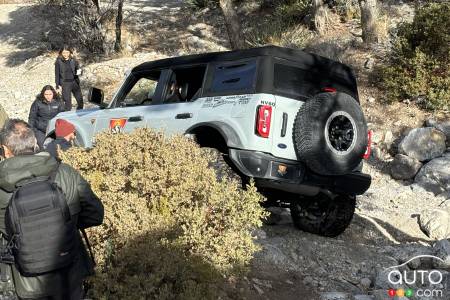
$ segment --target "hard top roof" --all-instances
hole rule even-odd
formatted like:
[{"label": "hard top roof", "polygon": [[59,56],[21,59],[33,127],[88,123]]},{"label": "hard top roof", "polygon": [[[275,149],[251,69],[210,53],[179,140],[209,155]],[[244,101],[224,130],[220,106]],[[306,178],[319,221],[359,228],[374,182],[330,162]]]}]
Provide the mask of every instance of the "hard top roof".
[{"label": "hard top roof", "polygon": [[318,65],[324,68],[329,68],[338,65],[347,69],[348,67],[338,62],[313,54],[297,49],[293,49],[275,46],[265,46],[257,48],[220,52],[216,52],[175,57],[152,61],[143,63],[135,67],[132,71],[135,72],[147,71],[153,69],[164,68],[189,64],[204,64],[212,62],[229,61],[261,56],[270,56],[289,60],[301,63],[309,66],[314,65]]}]

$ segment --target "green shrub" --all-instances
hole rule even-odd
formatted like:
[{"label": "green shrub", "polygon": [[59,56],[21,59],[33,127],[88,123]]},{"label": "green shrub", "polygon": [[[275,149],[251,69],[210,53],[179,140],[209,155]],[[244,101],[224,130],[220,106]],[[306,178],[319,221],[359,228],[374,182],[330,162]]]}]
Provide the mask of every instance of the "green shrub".
[{"label": "green shrub", "polygon": [[99,264],[97,274],[91,279],[92,289],[91,296],[95,299],[194,299],[217,298],[217,289],[211,287],[219,283],[223,275],[237,273],[245,269],[253,255],[258,249],[251,234],[254,229],[260,226],[264,212],[260,205],[262,197],[251,184],[245,192],[232,180],[217,181],[214,170],[208,168],[208,156],[193,141],[181,136],[166,137],[162,134],[148,129],[138,129],[130,134],[115,134],[102,133],[96,137],[96,146],[89,150],[76,148],[62,154],[63,161],[68,162],[82,173],[102,200],[105,207],[105,223],[101,226],[88,231]]},{"label": "green shrub", "polygon": [[388,91],[388,101],[400,101],[406,98],[413,99],[419,99],[418,103],[424,108],[432,110],[441,109],[448,110],[450,106],[450,73],[449,69],[450,57],[450,31],[446,29],[450,28],[450,2],[437,4],[430,4],[418,9],[412,24],[402,24],[398,31],[398,36],[394,46],[392,56],[387,66],[382,66],[376,71],[381,78],[382,86]]},{"label": "green shrub", "polygon": [[274,16],[277,19],[282,19],[285,23],[290,24],[293,22],[299,23],[310,11],[311,7],[311,1],[307,0],[286,0],[281,3],[275,7]]},{"label": "green shrub", "polygon": [[253,47],[257,47],[270,44],[284,47],[297,48],[302,49],[311,41],[314,35],[312,31],[302,25],[287,26],[282,20],[272,20],[262,26],[255,26],[251,31],[246,34],[246,39],[248,44]]},{"label": "green shrub", "polygon": [[313,36],[313,32],[303,25],[302,26],[302,21],[307,15],[311,9],[310,1],[304,0],[284,0],[282,1],[278,1],[272,8],[273,11],[271,17],[260,20],[257,21],[257,24],[251,24],[251,29],[247,31],[245,35],[247,41],[250,46],[255,47],[266,45],[268,44],[294,48],[304,48],[309,42]]},{"label": "green shrub", "polygon": [[357,0],[332,0],[334,1],[330,1],[331,7],[342,19],[344,21],[350,20],[353,19],[359,19],[360,17],[360,12],[359,5]]}]

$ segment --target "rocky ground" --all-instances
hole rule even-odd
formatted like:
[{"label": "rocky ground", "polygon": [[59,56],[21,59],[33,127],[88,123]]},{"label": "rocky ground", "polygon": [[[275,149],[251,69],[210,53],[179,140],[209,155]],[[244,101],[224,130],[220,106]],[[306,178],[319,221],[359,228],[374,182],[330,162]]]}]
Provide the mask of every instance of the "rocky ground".
[{"label": "rocky ground", "polygon": [[[420,110],[412,103],[406,102],[389,106],[380,102],[382,95],[374,87],[369,85],[364,72],[368,72],[367,61],[371,59],[377,64],[377,57],[374,52],[368,54],[360,49],[353,49],[354,59],[351,63],[359,69],[361,101],[371,128],[376,130],[374,154],[364,167],[364,171],[372,175],[373,183],[367,193],[357,199],[357,210],[352,223],[346,232],[337,238],[324,238],[296,230],[291,222],[288,209],[278,209],[282,221],[273,226],[265,226],[256,233],[263,250],[254,258],[250,274],[242,280],[230,280],[230,290],[224,297],[255,299],[360,299],[389,299],[386,289],[393,287],[387,280],[385,268],[398,265],[417,255],[431,254],[445,257],[450,255],[445,239],[437,243],[422,232],[418,224],[418,218],[423,210],[436,208],[448,198],[444,192],[439,197],[408,180],[393,180],[390,175],[390,164],[395,154],[383,145],[397,140],[411,128],[420,126],[431,115]],[[183,6],[182,1],[132,0],[126,2],[126,22],[129,30],[140,38],[139,50],[126,56],[93,64],[85,65],[82,80],[85,94],[90,84],[106,88],[108,99],[127,69],[141,62],[178,54],[225,49],[224,28],[214,23],[212,17],[216,13],[207,10],[197,13],[191,13]],[[54,84],[53,65],[56,55],[46,51],[46,45],[42,43],[39,18],[29,5],[0,5],[0,103],[12,117],[27,118],[29,108],[35,96],[45,84]],[[421,267],[430,269],[423,260],[409,266],[409,271]],[[446,119],[448,114],[436,114],[436,119]]]}]

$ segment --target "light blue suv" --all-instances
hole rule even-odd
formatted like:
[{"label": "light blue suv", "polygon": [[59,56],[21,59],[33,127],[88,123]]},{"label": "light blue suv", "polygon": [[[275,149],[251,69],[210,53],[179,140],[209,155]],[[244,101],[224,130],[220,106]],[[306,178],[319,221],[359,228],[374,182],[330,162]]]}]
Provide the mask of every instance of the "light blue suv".
[{"label": "light blue suv", "polygon": [[269,205],[289,205],[295,225],[303,230],[327,236],[335,236],[344,231],[351,221],[355,207],[355,196],[363,193],[370,187],[371,177],[361,172],[363,156],[367,158],[370,140],[364,116],[359,104],[356,82],[353,72],[349,67],[338,62],[298,50],[269,46],[260,48],[177,57],[147,62],[133,68],[110,101],[104,102],[102,91],[94,88],[90,89],[89,102],[96,104],[98,108],[61,113],[48,124],[47,135],[52,137],[56,118],[66,119],[75,125],[79,145],[92,148],[96,133],[106,130],[128,132],[139,126],[165,130],[166,134],[177,133],[192,135],[200,146],[218,149],[233,169],[244,179],[254,178],[258,188],[268,199]]}]

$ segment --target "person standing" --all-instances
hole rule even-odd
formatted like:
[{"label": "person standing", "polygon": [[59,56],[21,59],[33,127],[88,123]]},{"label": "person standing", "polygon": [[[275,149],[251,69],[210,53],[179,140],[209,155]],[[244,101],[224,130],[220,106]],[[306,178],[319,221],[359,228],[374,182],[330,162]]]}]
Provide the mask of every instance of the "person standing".
[{"label": "person standing", "polygon": [[56,90],[50,85],[45,85],[42,90],[33,103],[30,110],[28,122],[31,127],[34,131],[37,141],[38,145],[42,150],[45,137],[46,129],[49,121],[53,118],[59,113],[65,111],[64,103],[60,99],[57,94]]},{"label": "person standing", "polygon": [[61,151],[65,151],[73,146],[73,142],[75,139],[75,128],[73,124],[63,119],[57,119],[55,123],[55,132],[56,138],[46,146],[45,150],[50,153],[51,156],[59,160],[58,151],[58,147]]},{"label": "person standing", "polygon": [[[21,197],[37,197],[26,201],[31,207],[25,210],[20,210],[16,218],[29,213],[39,214],[40,218],[30,219],[26,222],[40,222],[41,226],[36,226],[34,231],[23,227],[16,227],[21,230],[27,230],[33,234],[19,236],[21,243],[17,244],[13,262],[1,260],[0,266],[1,274],[0,278],[2,282],[13,282],[13,288],[19,299],[59,300],[79,300],[83,298],[82,282],[86,277],[93,274],[94,269],[93,262],[89,257],[78,230],[74,232],[70,252],[63,252],[57,257],[51,257],[54,253],[52,247],[65,247],[60,238],[67,239],[67,235],[62,234],[47,235],[49,227],[57,233],[58,228],[54,228],[56,214],[62,215],[79,229],[83,229],[102,224],[104,215],[104,209],[102,203],[92,190],[87,181],[72,167],[63,163],[59,163],[46,152],[38,152],[35,136],[33,131],[27,123],[18,119],[9,119],[1,131],[1,146],[4,150],[5,159],[0,164],[0,210],[4,212],[10,209],[9,201],[18,200],[19,193],[13,193],[19,188],[26,188],[38,180],[47,177],[54,191],[58,189],[63,193],[52,194],[59,199],[54,201],[61,209],[51,211],[45,206],[36,206],[44,201],[49,201],[47,197],[43,197],[42,190],[36,190],[36,194],[23,192]],[[57,260],[65,259],[69,254],[71,258],[71,263],[61,268],[33,275],[24,275],[19,263],[52,263]],[[27,245],[30,252],[39,251],[47,253],[47,255],[40,255],[38,260],[19,261],[15,257],[29,253],[20,254],[21,248]],[[8,236],[8,223],[4,222],[8,217],[8,213],[0,219],[0,231],[3,243]],[[44,243],[38,240],[40,229]],[[34,238],[33,243],[26,238]],[[29,247],[34,244],[36,249]],[[65,208],[61,208],[64,202]],[[9,214],[10,218],[15,215]],[[68,209],[68,214],[64,213]]]},{"label": "person standing", "polygon": [[77,109],[83,109],[83,99],[81,91],[80,84],[79,75],[81,75],[81,70],[78,61],[73,57],[73,53],[71,49],[67,46],[63,46],[63,48],[59,51],[59,55],[55,63],[55,81],[57,89],[62,93],[62,96],[65,103],[65,110],[70,112],[72,105],[71,95],[73,94],[77,102]]}]

